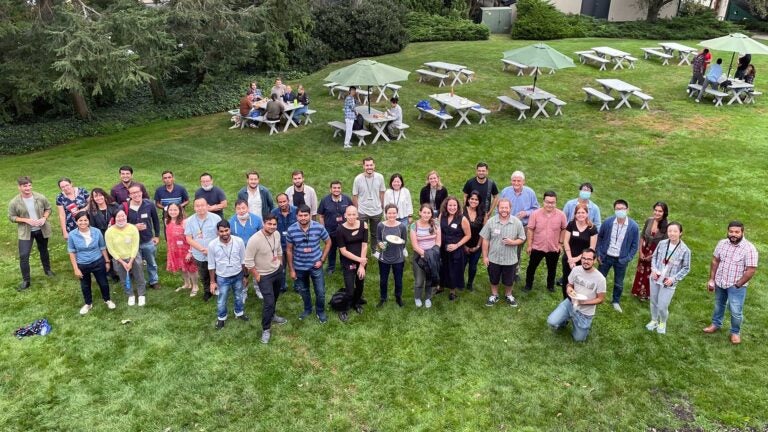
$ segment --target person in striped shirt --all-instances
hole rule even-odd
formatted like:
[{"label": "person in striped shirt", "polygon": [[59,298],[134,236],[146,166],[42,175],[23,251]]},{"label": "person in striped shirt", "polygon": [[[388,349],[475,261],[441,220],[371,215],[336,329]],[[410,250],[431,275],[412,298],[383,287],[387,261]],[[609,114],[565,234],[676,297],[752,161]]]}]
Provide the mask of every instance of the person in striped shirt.
[{"label": "person in striped shirt", "polygon": [[[325,323],[327,319],[324,308],[325,302],[325,291],[324,276],[322,267],[327,257],[331,247],[330,237],[323,225],[311,219],[311,211],[308,205],[300,205],[297,211],[297,222],[288,227],[286,236],[287,252],[287,260],[291,279],[295,280],[295,286],[302,298],[304,305],[304,310],[298,319],[302,320],[310,315],[313,309],[311,295],[309,291],[309,284],[311,279],[315,294],[315,310],[321,323]],[[323,247],[319,246],[323,241]]]}]

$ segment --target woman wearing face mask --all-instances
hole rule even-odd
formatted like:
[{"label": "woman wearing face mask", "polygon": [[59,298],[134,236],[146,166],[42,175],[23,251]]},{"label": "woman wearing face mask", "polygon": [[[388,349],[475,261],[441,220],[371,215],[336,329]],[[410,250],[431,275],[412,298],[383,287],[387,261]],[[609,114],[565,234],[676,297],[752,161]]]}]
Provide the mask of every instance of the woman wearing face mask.
[{"label": "woman wearing face mask", "polygon": [[389,204],[393,204],[398,208],[397,220],[402,223],[407,228],[411,222],[413,211],[412,200],[410,192],[405,186],[402,175],[398,173],[393,173],[389,182],[389,188],[385,191],[383,201],[384,206]]},{"label": "woman wearing face mask", "polygon": [[448,195],[447,189],[443,185],[437,172],[433,170],[428,173],[426,185],[420,190],[420,205],[429,204],[433,211],[433,217],[435,218],[439,217],[439,213],[442,203]]},{"label": "woman wearing face mask", "polygon": [[669,314],[668,308],[678,283],[688,274],[690,267],[691,252],[681,238],[683,230],[681,224],[677,222],[670,222],[667,227],[667,239],[660,241],[652,256],[650,279],[650,300],[651,320],[645,327],[650,331],[656,330],[660,334],[665,334],[667,321]]},{"label": "woman wearing face mask", "polygon": [[100,231],[96,228],[91,227],[88,212],[82,211],[75,215],[77,229],[71,231],[67,241],[68,252],[75,276],[79,279],[84,300],[84,304],[80,310],[81,315],[87,314],[92,308],[91,274],[95,278],[100,290],[102,298],[108,308],[113,310],[116,306],[110,299],[109,286],[107,280],[107,271],[110,266],[105,240]]},{"label": "woman wearing face mask", "polygon": [[[386,219],[377,225],[377,239],[381,253],[379,257],[380,299],[377,308],[382,306],[387,302],[388,282],[390,272],[393,273],[395,289],[395,299],[398,306],[403,307],[402,296],[402,288],[405,259],[407,255],[405,248],[406,244],[407,228],[398,219],[398,209],[395,204],[387,204],[384,209]],[[402,242],[391,242],[386,238],[398,237]]]},{"label": "woman wearing face mask", "polygon": [[167,242],[167,265],[166,270],[171,273],[182,272],[183,285],[175,290],[178,292],[187,289],[191,290],[190,296],[195,296],[198,291],[198,279],[197,275],[198,269],[196,264],[190,252],[190,247],[186,240],[185,231],[185,217],[183,209],[177,203],[172,203],[167,206],[165,213],[165,234]]},{"label": "woman wearing face mask", "polygon": [[440,213],[441,246],[440,253],[441,263],[440,267],[441,273],[441,287],[450,289],[449,300],[453,301],[457,298],[456,293],[457,289],[464,289],[464,277],[465,255],[463,246],[471,239],[471,232],[468,220],[463,217],[461,207],[456,197],[450,196],[443,201]]},{"label": "woman wearing face mask", "polygon": [[469,223],[471,236],[469,240],[465,243],[464,248],[468,270],[468,274],[466,287],[468,291],[473,291],[473,284],[477,271],[477,266],[482,253],[481,249],[482,243],[480,240],[480,232],[484,224],[485,216],[484,209],[480,205],[481,197],[479,191],[473,190],[467,197],[463,213],[464,217]]},{"label": "woman wearing face mask", "polygon": [[648,300],[650,293],[649,279],[651,272],[651,261],[655,249],[660,241],[666,238],[668,218],[668,207],[666,203],[662,202],[656,202],[653,207],[653,215],[646,220],[641,232],[639,250],[639,255],[636,274],[634,280],[631,293],[641,301]]},{"label": "woman wearing face mask", "polygon": [[72,181],[68,178],[61,178],[58,183],[61,192],[56,196],[56,202],[60,225],[62,230],[62,234],[65,240],[68,238],[68,233],[77,228],[77,225],[74,216],[87,207],[88,201],[88,191],[84,188],[80,188],[72,186]]},{"label": "woman wearing face mask", "polygon": [[108,228],[106,234],[106,243],[108,252],[113,258],[113,264],[128,297],[128,305],[132,306],[136,304],[135,294],[138,294],[138,306],[145,306],[145,282],[141,259],[137,259],[139,252],[139,231],[134,225],[127,223],[127,216],[124,210],[120,208],[115,217],[115,224]]}]

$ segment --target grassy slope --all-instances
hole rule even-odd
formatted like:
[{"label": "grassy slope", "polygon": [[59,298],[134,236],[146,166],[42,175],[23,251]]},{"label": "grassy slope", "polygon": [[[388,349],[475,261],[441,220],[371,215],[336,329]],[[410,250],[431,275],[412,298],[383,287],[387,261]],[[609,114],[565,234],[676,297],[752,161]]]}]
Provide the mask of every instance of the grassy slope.
[{"label": "grassy slope", "polygon": [[[427,171],[437,168],[450,192],[458,192],[478,160],[489,161],[493,178],[504,186],[511,171],[521,168],[538,194],[549,188],[559,192],[562,206],[584,179],[596,184],[595,199],[606,215],[614,198],[626,197],[637,220],[645,219],[656,199],[669,202],[672,218],[685,224],[685,239],[693,251],[692,271],[674,298],[668,336],[662,338],[644,331],[648,308],[628,298],[623,316],[601,306],[589,342],[575,346],[566,334],[551,335],[544,321],[559,299],[543,290],[541,268],[534,293],[519,295],[520,309],[484,308],[487,278],[481,270],[479,292],[463,295],[455,305],[440,297],[432,311],[396,308],[391,302],[382,311],[371,307],[344,326],[334,319],[322,327],[316,321],[299,322],[300,300],[294,293],[281,298],[279,309],[291,322],[278,330],[267,348],[258,343],[259,319],[247,324],[232,321],[222,332],[213,330],[214,306],[172,292],[179,279],[162,274],[163,291],[149,293],[149,305],[145,309],[128,308],[117,289],[118,309],[108,313],[97,299],[93,313],[81,318],[77,313],[82,300],[59,235],[50,243],[58,278],[45,282],[33,253],[33,289],[20,295],[12,290],[18,284],[15,228],[7,222],[0,231],[0,266],[4,295],[0,325],[7,336],[0,343],[3,397],[0,401],[0,427],[4,430],[272,430],[607,430],[696,427],[706,429],[766,425],[768,408],[762,364],[767,355],[765,276],[759,271],[748,296],[743,346],[731,348],[724,334],[705,336],[699,332],[710,318],[712,298],[704,289],[711,251],[729,219],[739,217],[747,223],[747,235],[763,252],[766,224],[759,216],[766,203],[760,173],[766,154],[764,123],[765,103],[716,109],[709,104],[694,105],[683,91],[690,69],[640,60],[637,69],[605,73],[587,65],[540,77],[539,85],[568,102],[564,117],[516,122],[511,111],[491,115],[489,125],[439,131],[432,120],[417,121],[412,105],[438,90],[413,78],[400,91],[409,129],[407,140],[343,152],[324,122],[341,117],[341,103],[322,92],[321,80],[335,65],[305,80],[316,114],[315,125],[268,138],[264,130],[230,131],[225,114],[159,123],[110,136],[84,139],[41,153],[0,159],[0,201],[6,202],[15,194],[14,177],[31,173],[37,190],[54,199],[56,178],[70,175],[77,185],[109,187],[117,180],[117,166],[132,163],[138,179],[156,188],[162,169],[173,168],[179,182],[192,188],[201,171],[209,171],[232,198],[243,182],[242,172],[255,166],[273,192],[288,186],[292,169],[304,169],[308,183],[324,194],[330,179],[343,179],[346,193],[364,155],[375,156],[379,172],[401,172],[415,196]],[[495,97],[531,80],[500,72],[502,51],[524,44],[496,36],[487,42],[412,44],[402,52],[379,60],[411,71],[430,59],[465,63],[477,73],[476,82],[456,88],[457,93],[495,109]],[[580,88],[600,77],[617,77],[636,85],[655,97],[650,112],[633,109],[598,113],[598,106],[584,104]],[[565,40],[550,43],[564,53],[602,44],[637,53],[648,41]],[[9,336],[13,329],[45,315],[55,326],[52,336],[18,341]],[[379,290],[375,266],[366,283],[366,297],[374,304]],[[328,280],[329,293],[342,286],[339,274]],[[411,299],[412,275],[406,269],[406,299]],[[257,304],[249,302],[247,312],[258,319]],[[757,70],[765,70],[766,60],[756,56]]]}]

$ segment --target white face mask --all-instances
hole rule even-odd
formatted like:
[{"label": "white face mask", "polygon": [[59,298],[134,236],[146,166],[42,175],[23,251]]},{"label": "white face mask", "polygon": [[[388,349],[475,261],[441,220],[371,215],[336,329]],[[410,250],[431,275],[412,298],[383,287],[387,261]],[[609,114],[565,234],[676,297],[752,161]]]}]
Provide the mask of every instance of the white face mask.
[{"label": "white face mask", "polygon": [[206,186],[201,186],[202,189],[206,191],[208,191],[212,190],[213,186],[214,185],[210,185]]}]

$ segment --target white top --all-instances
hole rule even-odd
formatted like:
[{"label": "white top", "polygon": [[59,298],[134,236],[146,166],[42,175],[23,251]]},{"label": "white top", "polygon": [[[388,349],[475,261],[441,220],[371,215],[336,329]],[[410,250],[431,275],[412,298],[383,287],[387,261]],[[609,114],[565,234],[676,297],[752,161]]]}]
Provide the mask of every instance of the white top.
[{"label": "white top", "polygon": [[[41,219],[40,218],[36,211],[34,204],[34,197],[30,196],[29,198],[21,198],[28,212],[30,219],[35,220]],[[39,231],[40,227],[35,226],[31,226],[31,231]]]},{"label": "white top", "polygon": [[412,200],[410,192],[407,188],[403,187],[399,191],[395,191],[392,189],[387,189],[384,194],[384,206],[391,204],[395,204],[398,209],[398,218],[401,219],[413,215],[413,209]]},{"label": "white top", "polygon": [[222,243],[218,237],[210,242],[208,246],[208,270],[215,270],[216,275],[220,277],[230,277],[238,275],[242,272],[245,258],[245,247],[243,241],[238,237],[231,235],[228,244]]},{"label": "white top", "polygon": [[261,215],[262,213],[262,204],[260,190],[258,186],[254,192],[251,191],[250,188],[246,188],[248,196],[248,200],[249,212],[254,214]]}]

